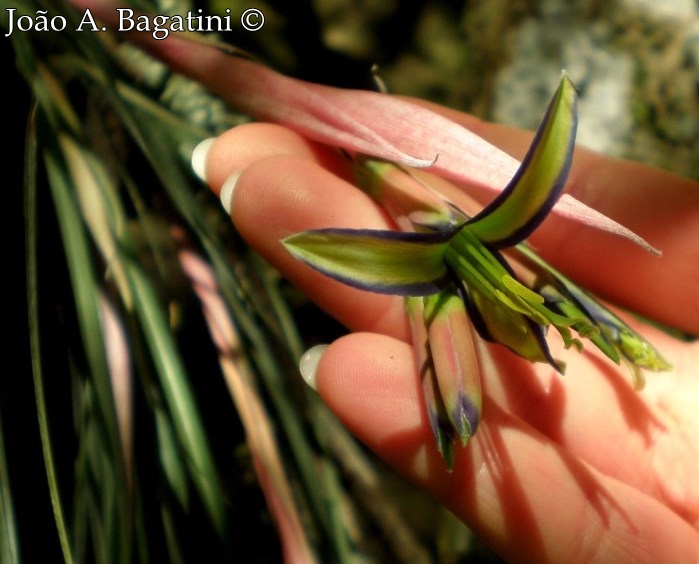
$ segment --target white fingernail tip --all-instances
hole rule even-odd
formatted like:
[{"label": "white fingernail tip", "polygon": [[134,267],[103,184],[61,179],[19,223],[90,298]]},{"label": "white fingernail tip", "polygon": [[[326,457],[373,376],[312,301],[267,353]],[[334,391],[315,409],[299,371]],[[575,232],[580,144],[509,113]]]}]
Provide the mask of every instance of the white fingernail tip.
[{"label": "white fingernail tip", "polygon": [[316,345],[308,350],[301,358],[299,364],[299,369],[304,380],[311,388],[316,389],[316,376],[318,364],[328,345]]},{"label": "white fingernail tip", "polygon": [[235,189],[238,180],[240,176],[240,172],[238,172],[233,174],[222,184],[219,196],[222,205],[225,211],[230,215],[232,207],[232,202]]},{"label": "white fingernail tip", "polygon": [[191,160],[191,165],[194,172],[202,181],[206,182],[206,161],[208,153],[216,138],[212,137],[213,138],[208,138],[200,142],[193,150]]}]

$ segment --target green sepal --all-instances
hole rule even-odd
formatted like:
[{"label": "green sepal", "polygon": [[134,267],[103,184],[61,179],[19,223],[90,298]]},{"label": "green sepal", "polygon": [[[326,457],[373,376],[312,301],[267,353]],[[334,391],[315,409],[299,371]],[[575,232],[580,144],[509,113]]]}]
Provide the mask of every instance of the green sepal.
[{"label": "green sepal", "polygon": [[412,233],[378,230],[322,229],[295,234],[283,240],[282,244],[293,256],[326,275],[353,287],[378,293],[411,296],[429,295],[438,291],[449,282],[448,271],[443,259],[451,233]]},{"label": "green sepal", "polygon": [[455,457],[455,449],[454,432],[444,401],[440,392],[434,363],[429,342],[427,322],[425,315],[425,301],[423,297],[412,296],[405,298],[406,310],[410,326],[416,365],[418,369],[428,418],[437,449],[442,456],[449,471],[453,468]]},{"label": "green sepal", "polygon": [[428,333],[429,345],[439,390],[452,427],[451,435],[464,447],[476,431],[480,420],[482,405],[482,397],[479,364],[475,341],[476,333],[468,316],[464,302],[454,287],[424,298],[425,308],[424,314]]}]

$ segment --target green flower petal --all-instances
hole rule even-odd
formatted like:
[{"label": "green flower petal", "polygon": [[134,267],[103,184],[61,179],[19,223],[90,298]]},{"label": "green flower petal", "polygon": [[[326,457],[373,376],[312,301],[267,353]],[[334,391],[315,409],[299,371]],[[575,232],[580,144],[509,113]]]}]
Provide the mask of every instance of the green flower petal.
[{"label": "green flower petal", "polygon": [[443,259],[451,234],[444,232],[424,234],[374,230],[323,229],[294,234],[281,242],[291,254],[315,269],[332,278],[354,287],[378,293],[411,296],[429,295],[438,291],[449,281],[448,271]]},{"label": "green flower petal", "polygon": [[481,240],[501,248],[514,245],[529,236],[552,209],[564,186],[571,163],[577,126],[576,91],[568,76],[564,73],[542,123],[527,154],[513,179],[501,194],[468,223],[470,230]]}]

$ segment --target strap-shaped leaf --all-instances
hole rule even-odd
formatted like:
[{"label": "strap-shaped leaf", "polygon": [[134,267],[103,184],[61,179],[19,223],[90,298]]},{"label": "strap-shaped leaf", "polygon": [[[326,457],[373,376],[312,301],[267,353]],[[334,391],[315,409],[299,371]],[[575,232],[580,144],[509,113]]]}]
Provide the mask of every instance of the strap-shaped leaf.
[{"label": "strap-shaped leaf", "polygon": [[354,287],[378,293],[411,296],[429,295],[438,291],[448,280],[448,271],[442,258],[452,234],[439,232],[426,234],[376,230],[322,229],[303,232],[284,239],[282,243],[292,255],[329,277]]},{"label": "strap-shaped leaf", "polygon": [[501,194],[468,223],[469,227],[481,240],[502,248],[514,245],[529,236],[552,209],[564,186],[571,164],[577,125],[577,99],[575,86],[564,72],[560,83],[528,152],[514,177]]}]

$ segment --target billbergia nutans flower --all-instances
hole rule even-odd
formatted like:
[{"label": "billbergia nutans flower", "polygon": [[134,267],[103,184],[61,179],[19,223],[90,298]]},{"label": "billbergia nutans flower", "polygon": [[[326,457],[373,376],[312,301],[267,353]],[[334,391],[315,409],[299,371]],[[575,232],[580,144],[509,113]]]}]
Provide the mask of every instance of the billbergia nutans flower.
[{"label": "billbergia nutans flower", "polygon": [[[563,189],[571,163],[577,124],[576,89],[565,73],[526,156],[510,183],[489,205],[472,217],[439,196],[405,169],[389,162],[359,157],[355,159],[359,185],[386,208],[402,231],[335,229],[314,230],[290,236],[282,242],[294,256],[336,280],[369,291],[406,296],[406,308],[410,321],[417,364],[420,369],[427,408],[438,447],[450,468],[454,460],[454,444],[466,444],[477,428],[481,413],[481,373],[484,369],[483,356],[488,354],[480,339],[501,344],[528,361],[549,363],[561,373],[565,366],[552,356],[545,336],[549,327],[555,327],[567,347],[582,348],[582,339],[588,339],[616,364],[624,360],[631,366],[636,386],[642,385],[641,369],[658,370],[669,368],[660,355],[639,335],[595,299],[539,258],[524,242],[550,212]],[[512,250],[511,264],[502,251]]]},{"label": "billbergia nutans flower", "polygon": [[[499,343],[529,361],[549,363],[561,373],[565,366],[552,356],[545,336],[551,326],[561,335],[566,346],[581,348],[583,339],[589,340],[613,361],[629,363],[637,386],[642,384],[641,369],[660,370],[668,366],[652,346],[597,301],[538,257],[524,242],[549,213],[626,237],[652,251],[647,243],[627,229],[562,192],[571,162],[577,123],[575,87],[564,74],[528,153],[521,164],[458,124],[422,106],[376,92],[342,90],[291,79],[245,58],[233,56],[216,46],[172,37],[161,43],[142,33],[128,37],[175,69],[201,82],[233,107],[258,120],[282,124],[315,141],[348,151],[356,165],[358,183],[386,209],[401,230],[389,231],[326,229],[296,234],[283,241],[290,253],[330,277],[369,291],[405,296],[425,398],[438,447],[451,466],[455,444],[466,444],[477,428],[481,413],[480,379],[488,369],[486,342]],[[421,167],[443,177],[500,193],[481,211],[470,215],[448,201],[408,167]],[[75,4],[93,9],[94,14],[109,20],[115,17],[110,5],[89,0],[74,0]]]}]

